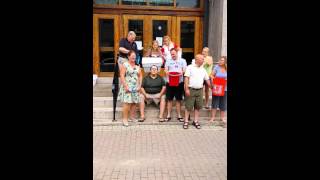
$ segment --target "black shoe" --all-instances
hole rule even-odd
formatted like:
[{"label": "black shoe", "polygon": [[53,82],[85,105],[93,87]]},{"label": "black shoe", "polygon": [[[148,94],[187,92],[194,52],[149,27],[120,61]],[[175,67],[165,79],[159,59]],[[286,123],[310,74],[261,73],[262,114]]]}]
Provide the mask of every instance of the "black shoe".
[{"label": "black shoe", "polygon": [[196,127],[197,129],[201,129],[201,127],[199,123],[194,121],[193,121],[192,125]]}]

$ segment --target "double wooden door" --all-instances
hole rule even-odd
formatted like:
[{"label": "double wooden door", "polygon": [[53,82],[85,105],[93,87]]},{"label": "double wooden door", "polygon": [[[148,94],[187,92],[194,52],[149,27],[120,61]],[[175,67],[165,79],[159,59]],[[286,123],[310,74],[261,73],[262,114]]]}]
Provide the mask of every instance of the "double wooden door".
[{"label": "double wooden door", "polygon": [[161,46],[163,36],[168,35],[171,37],[172,41],[181,46],[183,50],[182,56],[190,63],[196,53],[200,53],[202,46],[202,25],[200,17],[159,16],[149,15],[116,15],[94,14],[93,37],[93,73],[98,74],[98,76],[113,76],[113,69],[116,62],[117,55],[119,52],[119,42],[121,38],[126,37],[129,31],[133,31],[137,34],[135,42],[141,47],[140,55],[144,55],[148,48],[151,47],[153,40],[158,40]]}]

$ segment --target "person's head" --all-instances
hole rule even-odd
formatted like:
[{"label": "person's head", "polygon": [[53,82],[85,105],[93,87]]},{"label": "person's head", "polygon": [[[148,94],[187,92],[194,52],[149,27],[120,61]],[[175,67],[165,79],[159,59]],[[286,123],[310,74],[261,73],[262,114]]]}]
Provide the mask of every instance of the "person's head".
[{"label": "person's head", "polygon": [[170,53],[173,60],[176,60],[177,58],[177,54],[178,50],[176,48],[172,48],[171,50],[170,48]]},{"label": "person's head", "polygon": [[152,65],[150,68],[150,75],[153,76],[157,75],[158,71],[158,67],[156,65]]},{"label": "person's head", "polygon": [[129,31],[128,36],[127,34],[127,39],[130,43],[134,42],[136,35],[134,31]]},{"label": "person's head", "polygon": [[128,58],[129,62],[132,61],[130,62],[135,62],[136,58],[136,54],[135,51],[131,50],[130,50],[128,54]]},{"label": "person's head", "polygon": [[204,56],[201,54],[197,54],[195,57],[195,64],[199,66],[201,66],[203,64],[204,60]]},{"label": "person's head", "polygon": [[218,64],[219,62],[219,66],[224,66],[227,71],[227,57],[225,56],[221,56],[221,59],[220,57]]},{"label": "person's head", "polygon": [[163,44],[168,46],[171,41],[170,37],[168,36],[164,36],[163,39]]},{"label": "person's head", "polygon": [[202,51],[202,56],[203,54],[205,58],[206,57],[209,55],[209,48],[208,47],[204,47]]},{"label": "person's head", "polygon": [[154,40],[152,43],[152,49],[154,50],[158,50],[159,46],[159,44],[157,40]]}]

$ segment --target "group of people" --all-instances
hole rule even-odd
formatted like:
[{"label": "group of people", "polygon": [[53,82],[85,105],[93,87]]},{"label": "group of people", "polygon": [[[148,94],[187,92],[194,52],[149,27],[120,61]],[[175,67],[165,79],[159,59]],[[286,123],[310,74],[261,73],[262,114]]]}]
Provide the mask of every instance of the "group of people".
[{"label": "group of people", "polygon": [[[203,90],[205,93],[204,108],[209,109],[209,89],[212,89],[211,117],[210,122],[214,122],[217,109],[219,108],[221,120],[225,123],[224,113],[226,110],[226,100],[227,60],[225,56],[221,57],[217,65],[214,67],[212,56],[209,56],[209,48],[203,48],[202,54],[197,54],[193,63],[188,66],[185,59],[181,58],[182,50],[170,40],[169,36],[163,37],[163,45],[160,49],[157,41],[153,41],[152,48],[149,49],[145,55],[151,57],[162,57],[164,60],[165,79],[159,75],[160,68],[154,65],[150,67],[150,73],[143,78],[140,66],[136,64],[137,47],[134,41],[136,34],[131,30],[126,38],[121,39],[120,44],[118,61],[120,72],[120,90],[118,95],[123,105],[123,116],[122,120],[124,126],[129,126],[128,121],[135,121],[137,103],[140,107],[140,118],[136,121],[145,122],[145,105],[153,102],[160,107],[159,122],[169,122],[172,118],[171,113],[173,100],[175,100],[178,121],[183,122],[183,128],[187,129],[189,125],[190,112],[194,111],[194,118],[192,125],[199,129],[201,128],[199,121],[199,113],[203,106]],[[183,118],[181,111],[181,101],[185,100],[185,112]],[[164,112],[167,104],[167,115],[164,119]]]}]

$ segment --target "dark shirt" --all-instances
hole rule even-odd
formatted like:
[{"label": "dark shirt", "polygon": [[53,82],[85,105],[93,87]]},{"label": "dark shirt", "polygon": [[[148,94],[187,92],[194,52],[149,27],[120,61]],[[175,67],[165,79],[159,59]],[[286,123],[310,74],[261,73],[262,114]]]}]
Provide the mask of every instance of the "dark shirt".
[{"label": "dark shirt", "polygon": [[157,75],[158,76],[154,79],[149,75],[147,75],[147,76],[143,78],[142,85],[142,86],[144,89],[146,93],[151,94],[156,94],[161,92],[163,86],[165,86],[165,82],[163,78],[161,76]]},{"label": "dark shirt", "polygon": [[[131,43],[126,39],[128,38],[123,38],[120,40],[119,47],[127,48],[125,49],[130,50],[136,51],[135,52],[137,55],[138,53],[137,44],[135,42]],[[119,51],[119,55],[122,57],[123,57],[127,58],[127,54],[123,53]]]}]

